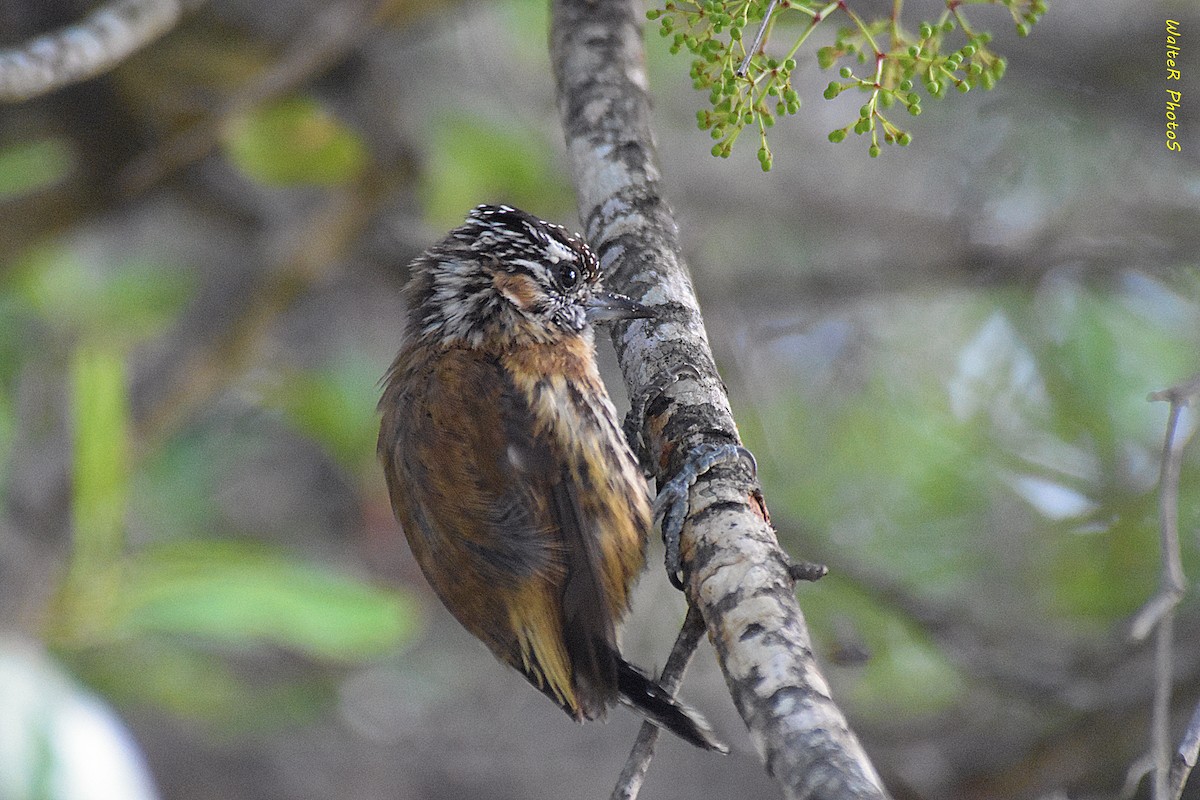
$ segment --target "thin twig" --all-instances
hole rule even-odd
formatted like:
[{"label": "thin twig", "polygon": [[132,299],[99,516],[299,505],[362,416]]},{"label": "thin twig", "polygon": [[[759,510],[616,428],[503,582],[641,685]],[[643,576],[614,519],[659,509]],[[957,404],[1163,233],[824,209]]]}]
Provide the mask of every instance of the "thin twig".
[{"label": "thin twig", "polygon": [[759,49],[764,38],[771,19],[772,14],[777,4],[778,0],[770,0],[762,21],[751,48],[747,51],[744,59],[735,74],[739,77],[745,76],[749,68],[750,63],[754,55]]},{"label": "thin twig", "polygon": [[[1178,498],[1183,450],[1192,433],[1191,428],[1179,434],[1178,425],[1182,411],[1200,392],[1200,374],[1183,384],[1151,394],[1148,399],[1154,401],[1166,400],[1170,403],[1161,461],[1159,504],[1161,554],[1160,589],[1137,614],[1131,627],[1131,634],[1136,640],[1144,639],[1153,630],[1156,634],[1156,671],[1152,719],[1153,796],[1155,800],[1170,800],[1180,795],[1172,793],[1172,768],[1169,749],[1172,680],[1175,609],[1187,588],[1182,566],[1178,527]],[[1179,785],[1180,792],[1185,774]]]},{"label": "thin twig", "polygon": [[[648,722],[644,722],[611,796],[611,800],[636,800],[652,759],[660,728]],[[674,694],[705,630],[702,614],[695,606],[689,606],[688,612],[659,680],[660,685],[670,693]]]},{"label": "thin twig", "polygon": [[1172,760],[1170,771],[1170,796],[1176,799],[1180,798],[1192,769],[1196,766],[1198,755],[1200,755],[1200,702],[1194,710],[1182,740]]}]

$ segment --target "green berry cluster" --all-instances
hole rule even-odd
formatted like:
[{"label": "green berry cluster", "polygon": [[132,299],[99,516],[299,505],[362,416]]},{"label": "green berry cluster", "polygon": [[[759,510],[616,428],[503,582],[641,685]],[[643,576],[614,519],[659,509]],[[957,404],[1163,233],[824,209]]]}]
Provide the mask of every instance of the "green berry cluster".
[{"label": "green berry cluster", "polygon": [[[799,112],[801,100],[791,81],[798,51],[818,25],[834,16],[844,21],[832,44],[817,50],[818,65],[824,70],[846,61],[839,71],[841,80],[830,82],[823,95],[829,100],[852,88],[869,95],[855,121],[828,134],[829,141],[840,142],[850,133],[870,136],[869,155],[881,153],[880,143],[907,145],[913,138],[888,118],[891,108],[902,107],[915,117],[921,112],[921,97],[914,89],[919,83],[929,97],[942,98],[952,89],[963,93],[978,85],[990,90],[1005,72],[1006,61],[988,48],[992,35],[972,29],[962,7],[969,3],[1008,7],[1020,35],[1025,36],[1046,10],[1046,0],[944,0],[946,8],[938,19],[921,23],[913,34],[900,23],[902,0],[894,0],[891,16],[870,20],[862,19],[846,0],[667,0],[663,6],[647,12],[648,19],[659,21],[659,34],[671,40],[670,52],[688,51],[693,57],[691,75],[695,89],[709,92],[710,107],[697,112],[698,127],[711,133],[714,156],[727,157],[744,128],[757,126],[760,143],[758,155],[762,169],[769,170],[773,160],[766,133],[779,117]],[[768,56],[768,42],[779,21],[791,17],[802,22],[787,52]]]}]

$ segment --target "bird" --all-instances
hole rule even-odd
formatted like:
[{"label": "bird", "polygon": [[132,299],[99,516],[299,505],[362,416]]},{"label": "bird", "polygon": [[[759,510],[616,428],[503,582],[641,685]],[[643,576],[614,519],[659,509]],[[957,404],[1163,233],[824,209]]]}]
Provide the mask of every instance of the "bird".
[{"label": "bird", "polygon": [[406,287],[406,332],[402,347],[382,380],[378,450],[394,514],[429,585],[458,622],[577,722],[601,718],[618,701],[698,747],[727,753],[706,721],[621,655],[616,630],[628,611],[632,587],[643,569],[652,516],[648,484],[623,434],[595,361],[594,324],[651,317],[652,309],[602,288],[599,261],[585,242],[562,227],[508,205],[480,205],[462,223],[412,261]]}]

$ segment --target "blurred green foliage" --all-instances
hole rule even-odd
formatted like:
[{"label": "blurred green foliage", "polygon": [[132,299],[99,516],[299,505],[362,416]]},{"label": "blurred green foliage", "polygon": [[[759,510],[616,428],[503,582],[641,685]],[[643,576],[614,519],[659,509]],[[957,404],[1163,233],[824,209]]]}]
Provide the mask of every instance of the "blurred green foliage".
[{"label": "blurred green foliage", "polygon": [[281,375],[280,384],[267,391],[268,402],[284,411],[285,417],[298,431],[319,443],[345,468],[359,475],[376,468],[375,445],[378,434],[378,421],[375,411],[380,377],[378,364],[352,352],[346,352],[328,368],[301,372],[292,372]]},{"label": "blurred green foliage", "polygon": [[76,349],[71,371],[73,469],[72,474],[72,524],[74,535],[70,580],[83,584],[116,563],[122,554],[124,522],[129,489],[130,447],[129,410],[125,387],[127,379],[123,354],[116,347],[85,342]]},{"label": "blurred green foliage", "polygon": [[88,263],[74,251],[62,246],[47,245],[26,251],[12,267],[5,291],[20,313],[35,315],[59,337],[84,341],[100,339],[115,347],[126,347],[162,331],[178,314],[191,292],[191,277],[185,271],[167,265],[134,259],[111,267]]},{"label": "blurred green foliage", "polygon": [[[1158,581],[1157,473],[1166,406],[1147,402],[1147,393],[1184,380],[1195,371],[1200,344],[1200,311],[1187,295],[1153,283],[1111,289],[1064,282],[1034,294],[1008,292],[959,298],[951,305],[931,297],[889,298],[877,313],[888,320],[860,364],[862,381],[789,365],[793,353],[781,353],[773,367],[785,376],[752,407],[737,413],[747,442],[758,453],[766,494],[797,556],[829,558],[832,579],[801,590],[802,603],[825,652],[836,652],[847,627],[871,656],[849,688],[858,714],[929,714],[968,686],[912,614],[932,607],[979,630],[1021,627],[1071,638],[1111,633],[1153,595]],[[1200,526],[1200,506],[1193,500],[1200,485],[1200,461],[1193,443],[1183,476],[1181,531]],[[1184,556],[1187,575],[1200,570],[1200,544],[1187,535]],[[928,339],[929,320],[937,319],[938,335]],[[802,536],[788,522],[805,524]]]},{"label": "blurred green foliage", "polygon": [[379,589],[321,567],[295,562],[258,545],[226,541],[183,542],[144,550],[127,563],[113,626],[117,637],[153,634],[188,636],[240,645],[271,643],[319,658],[354,659],[381,653],[411,633],[414,608],[399,595]]},{"label": "blurred green foliage", "polygon": [[565,214],[574,208],[573,196],[562,169],[546,155],[549,148],[544,131],[533,127],[509,129],[493,120],[465,113],[447,113],[433,125],[438,134],[432,138],[419,189],[426,211],[426,217],[435,228],[447,228],[460,224],[466,210],[482,202],[506,202],[550,216],[550,210],[559,209]]},{"label": "blurred green foliage", "polygon": [[[176,321],[191,295],[186,269],[132,259],[116,264],[90,263],[69,247],[44,247],[27,253],[11,266],[0,289],[0,317],[11,326],[0,350],[0,456],[4,456],[16,422],[9,397],[27,362],[46,359],[63,361],[71,441],[71,545],[67,566],[43,616],[44,641],[87,682],[125,703],[146,703],[231,724],[261,724],[311,710],[330,690],[302,682],[255,687],[230,664],[230,656],[283,649],[321,661],[346,662],[372,658],[393,648],[412,634],[417,611],[405,594],[378,587],[338,569],[303,560],[277,546],[230,538],[215,509],[219,476],[239,452],[209,431],[185,429],[156,443],[141,441],[130,411],[128,362],[135,348]],[[293,372],[266,402],[355,470],[373,456],[375,369],[351,358],[331,371]],[[139,533],[135,543],[128,534],[133,521]],[[262,447],[266,438],[245,443]]]},{"label": "blurred green foliage", "polygon": [[62,180],[67,176],[74,165],[74,155],[71,144],[62,137],[45,137],[33,140],[17,142],[0,148],[0,202],[27,194],[52,185]]},{"label": "blurred green foliage", "polygon": [[360,136],[312,97],[297,96],[287,98],[256,107],[236,117],[227,124],[224,140],[226,152],[233,163],[246,174],[257,181],[274,186],[343,184],[351,182],[366,168],[369,158],[365,142]]}]

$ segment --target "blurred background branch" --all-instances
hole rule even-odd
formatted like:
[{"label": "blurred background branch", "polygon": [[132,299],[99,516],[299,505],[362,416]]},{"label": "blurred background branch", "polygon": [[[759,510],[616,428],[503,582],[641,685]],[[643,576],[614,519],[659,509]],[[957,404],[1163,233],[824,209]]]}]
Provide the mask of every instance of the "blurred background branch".
[{"label": "blurred background branch", "polygon": [[125,60],[130,54],[152,42],[173,28],[185,11],[200,5],[204,0],[109,0],[80,21],[53,32],[40,35],[27,43],[0,51],[0,102],[19,102],[95,76],[111,69]]},{"label": "blurred background branch", "polygon": [[[432,602],[392,523],[374,457],[376,383],[397,349],[404,264],[480,201],[508,201],[577,228],[545,39],[549,10],[542,0],[340,2],[211,0],[107,73],[4,108],[0,125],[0,704],[25,716],[23,748],[0,736],[0,774],[24,753],[36,782],[70,759],[48,708],[90,708],[123,746],[101,751],[146,778],[110,796],[181,798],[552,798],[611,790],[638,726],[631,714],[578,728],[493,664]],[[816,51],[836,45],[836,31],[814,32],[790,79],[804,110],[771,130],[775,167],[764,175],[751,148],[715,160],[695,115],[706,103],[662,36],[644,42],[662,180],[742,439],[754,452],[783,547],[831,567],[820,583],[798,587],[816,660],[888,787],[898,799],[1115,798],[1148,737],[1154,693],[1154,647],[1127,641],[1132,619],[1160,584],[1157,477],[1169,404],[1144,402],[1150,389],[1187,382],[1200,349],[1196,128],[1182,128],[1182,155],[1161,148],[1157,97],[1163,16],[1200,30],[1193,7],[1125,0],[1100,6],[1052,5],[1028,40],[998,29],[992,46],[1010,62],[1003,82],[924,109],[912,143],[875,160],[825,139],[862,105],[853,91],[828,101]],[[664,740],[641,789],[644,798],[782,795],[762,769],[707,644],[702,643],[681,695],[712,720],[735,754],[712,760]],[[641,664],[661,662],[687,608],[654,570],[643,577],[623,647]],[[1200,698],[1200,604],[1190,591],[1175,609],[1170,730],[1185,731]],[[14,48],[84,20],[99,7],[83,0],[0,0],[0,47]],[[1183,575],[1198,572],[1200,457],[1193,446],[1180,454],[1178,528]],[[605,348],[607,385],[621,393],[616,357]],[[772,43],[803,33],[781,18]]]}]

